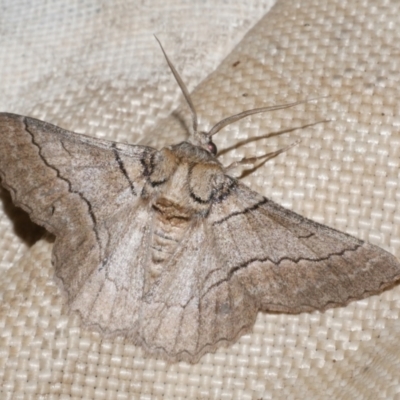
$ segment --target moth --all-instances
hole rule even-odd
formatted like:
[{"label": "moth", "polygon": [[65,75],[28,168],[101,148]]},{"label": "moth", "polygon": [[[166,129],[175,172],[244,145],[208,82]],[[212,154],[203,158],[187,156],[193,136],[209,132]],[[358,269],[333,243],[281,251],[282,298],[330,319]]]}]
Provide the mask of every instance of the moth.
[{"label": "moth", "polygon": [[[106,336],[120,335],[143,347],[146,352],[173,361],[183,360],[194,363],[207,352],[214,352],[219,346],[232,343],[252,329],[258,311],[296,313],[327,309],[378,293],[400,279],[400,265],[396,258],[380,248],[305,218],[256,193],[228,173],[230,169],[220,163],[212,137],[225,126],[246,116],[268,110],[264,108],[250,110],[224,119],[207,132],[197,130],[197,116],[186,86],[163,50],[166,59],[186,99],[192,114],[193,130],[188,140],[157,150],[151,147],[118,143],[74,133],[36,119],[7,113],[0,113],[0,173],[2,185],[9,190],[15,205],[29,213],[31,219],[55,236],[52,258],[56,279],[60,284],[70,310],[79,313],[85,325],[95,328]],[[258,156],[241,162],[254,162]]]}]

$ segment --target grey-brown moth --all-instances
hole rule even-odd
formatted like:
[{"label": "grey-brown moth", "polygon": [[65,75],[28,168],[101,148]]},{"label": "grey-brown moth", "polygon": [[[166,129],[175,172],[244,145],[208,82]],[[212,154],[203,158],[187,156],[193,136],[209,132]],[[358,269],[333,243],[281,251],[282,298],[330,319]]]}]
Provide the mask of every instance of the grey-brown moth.
[{"label": "grey-brown moth", "polygon": [[151,147],[123,144],[74,133],[32,118],[6,113],[0,113],[0,174],[3,186],[9,190],[15,204],[28,212],[32,220],[55,236],[52,258],[56,277],[66,295],[70,310],[78,312],[86,325],[94,327],[106,335],[121,335],[140,345],[148,352],[168,359],[195,362],[205,353],[215,351],[220,345],[232,343],[252,328],[258,311],[296,313],[331,308],[378,293],[400,279],[400,264],[391,254],[377,247],[302,217],[255,192],[228,174],[228,169],[219,162],[212,136],[225,126],[245,116],[266,110],[266,108],[252,110],[224,119],[208,132],[198,131],[196,113],[187,89],[170,61],[166,58],[192,110],[193,132],[187,141],[157,150]]}]

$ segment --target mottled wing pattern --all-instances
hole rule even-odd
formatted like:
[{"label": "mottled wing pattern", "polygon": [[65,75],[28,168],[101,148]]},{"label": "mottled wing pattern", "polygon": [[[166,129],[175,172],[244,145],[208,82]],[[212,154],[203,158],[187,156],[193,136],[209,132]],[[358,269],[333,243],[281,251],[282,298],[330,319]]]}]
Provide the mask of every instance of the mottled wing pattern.
[{"label": "mottled wing pattern", "polygon": [[239,281],[243,288],[254,300],[260,310],[296,313],[305,311],[320,310],[335,306],[347,304],[351,300],[360,299],[379,292],[400,278],[400,267],[395,257],[382,249],[330,228],[307,219],[279,205],[244,186],[239,184],[226,200],[214,206],[208,220],[215,238],[215,244],[220,253],[222,269],[226,269],[226,276],[214,285],[221,286],[234,281]]},{"label": "mottled wing pattern", "polygon": [[[3,184],[10,192],[16,205],[28,212],[32,220],[57,236],[53,251],[53,260],[56,270],[56,276],[63,282],[71,307],[89,318],[88,322],[103,325],[104,321],[109,322],[110,306],[113,310],[118,302],[126,303],[134,290],[143,285],[140,267],[135,270],[129,267],[134,263],[140,264],[143,257],[139,250],[146,239],[146,225],[151,222],[146,205],[141,202],[140,194],[145,181],[142,160],[156,151],[150,147],[125,145],[69,132],[47,123],[30,118],[11,114],[0,114],[0,174]],[[119,294],[114,297],[111,305],[104,306],[103,293],[116,293],[120,290]],[[126,328],[127,322],[119,320]],[[114,313],[114,318],[118,318],[118,313]]]}]

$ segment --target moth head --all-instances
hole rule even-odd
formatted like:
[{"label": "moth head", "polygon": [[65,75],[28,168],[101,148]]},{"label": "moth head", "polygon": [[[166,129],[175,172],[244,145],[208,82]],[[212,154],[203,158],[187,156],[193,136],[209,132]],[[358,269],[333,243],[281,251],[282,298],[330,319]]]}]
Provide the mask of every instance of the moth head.
[{"label": "moth head", "polygon": [[201,147],[213,155],[216,156],[218,151],[217,147],[213,141],[212,142],[212,138],[207,132],[201,131],[197,132],[195,131],[189,139],[189,142],[194,145]]}]

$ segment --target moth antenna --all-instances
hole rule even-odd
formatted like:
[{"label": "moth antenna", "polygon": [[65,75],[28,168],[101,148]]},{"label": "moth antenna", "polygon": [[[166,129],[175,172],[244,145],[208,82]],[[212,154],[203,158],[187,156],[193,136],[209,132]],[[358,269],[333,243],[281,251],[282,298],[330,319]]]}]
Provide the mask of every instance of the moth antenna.
[{"label": "moth antenna", "polygon": [[[318,98],[313,98],[285,104],[283,105],[270,106],[248,110],[242,112],[228,117],[220,121],[210,129],[210,130],[207,134],[207,136],[211,137],[217,133],[226,126],[246,117],[254,114],[263,112],[272,111],[289,108],[294,106],[312,101],[322,97],[316,97]],[[321,96],[324,97],[326,96]]]},{"label": "moth antenna", "polygon": [[194,133],[196,133],[197,132],[198,122],[197,114],[191,99],[190,95],[186,86],[172,63],[168,57],[159,39],[154,35],[160,46],[166,60],[170,68],[170,69],[174,76],[189,106],[191,113]]}]

